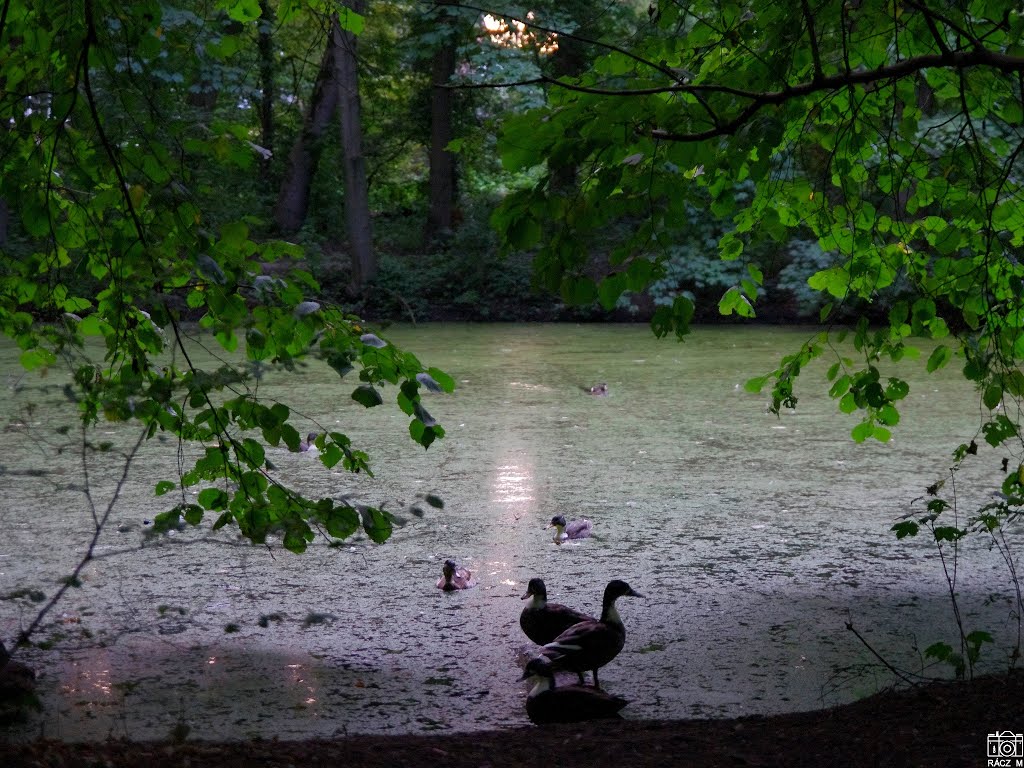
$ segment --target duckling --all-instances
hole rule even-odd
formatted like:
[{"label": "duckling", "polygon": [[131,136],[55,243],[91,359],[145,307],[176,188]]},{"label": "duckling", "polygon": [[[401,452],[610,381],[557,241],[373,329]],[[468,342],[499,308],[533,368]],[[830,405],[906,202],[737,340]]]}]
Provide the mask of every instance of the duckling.
[{"label": "duckling", "polygon": [[568,670],[575,671],[583,684],[585,670],[592,670],[595,688],[599,688],[598,669],[613,660],[624,647],[626,631],[615,605],[616,600],[623,596],[643,596],[636,592],[624,581],[615,579],[609,582],[604,591],[602,613],[599,621],[590,620],[577,623],[562,633],[553,641],[544,645],[540,653],[551,662],[554,670]]},{"label": "duckling", "polygon": [[529,719],[536,724],[574,722],[619,717],[618,712],[628,704],[626,700],[591,687],[577,686],[556,687],[551,662],[542,655],[531,660],[527,665],[522,676],[523,680],[533,678],[536,682],[527,697],[526,708]]},{"label": "duckling", "polygon": [[520,614],[520,625],[525,634],[536,644],[543,645],[551,642],[568,628],[582,621],[597,621],[592,617],[560,604],[547,602],[546,587],[544,581],[539,578],[533,578],[529,581],[527,590],[522,599],[533,598]]},{"label": "duckling", "polygon": [[464,568],[458,568],[454,560],[448,559],[443,566],[443,577],[437,581],[437,588],[447,591],[452,591],[466,589],[476,586],[476,582],[472,579],[472,575],[470,571]]},{"label": "duckling", "polygon": [[555,544],[559,545],[568,540],[586,538],[592,535],[593,525],[592,521],[586,518],[576,519],[567,522],[563,515],[557,515],[552,518],[550,523],[547,528],[555,528],[555,532],[553,536],[553,540]]}]

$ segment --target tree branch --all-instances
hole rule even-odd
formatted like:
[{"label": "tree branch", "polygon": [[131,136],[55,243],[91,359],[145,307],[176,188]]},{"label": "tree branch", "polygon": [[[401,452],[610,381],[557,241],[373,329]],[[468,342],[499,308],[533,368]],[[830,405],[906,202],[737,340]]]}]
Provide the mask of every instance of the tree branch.
[{"label": "tree branch", "polygon": [[849,86],[901,79],[931,67],[962,69],[985,66],[1009,73],[1024,73],[1024,57],[999,53],[982,48],[921,55],[869,70],[856,70],[804,82],[776,91],[755,92],[727,86],[702,84],[683,84],[641,89],[611,90],[571,84],[548,77],[543,78],[547,83],[571,91],[610,97],[633,97],[668,93],[713,94],[725,94],[748,100],[749,104],[732,119],[719,121],[715,128],[705,131],[690,133],[677,133],[659,130],[652,132],[655,137],[667,140],[692,142],[732,134],[765,106],[778,106],[817,92],[837,90]]},{"label": "tree branch", "polygon": [[808,0],[801,0],[802,9],[807,26],[807,30],[814,69],[814,81],[822,79],[824,75],[818,43],[816,36],[813,15],[809,6]]},{"label": "tree branch", "polygon": [[82,449],[82,458],[85,481],[86,496],[94,524],[94,530],[85,552],[74,569],[46,604],[37,614],[29,626],[19,633],[16,644],[21,645],[26,644],[49,612],[61,599],[68,589],[78,584],[78,578],[84,568],[94,557],[95,548],[115,505],[119,499],[133,461],[146,437],[147,430],[143,429],[135,443],[125,458],[123,471],[115,486],[113,493],[102,515],[98,515],[90,492],[87,467],[87,455],[89,448],[84,434],[85,428],[83,424]]},{"label": "tree branch", "polygon": [[83,85],[90,114],[97,132],[98,137],[118,179],[120,192],[138,235],[140,243],[147,245],[144,227],[129,194],[129,186],[112,145],[103,127],[98,111],[94,94],[92,90],[89,69],[89,55],[92,44],[98,40],[93,15],[92,0],[85,0],[85,17],[87,32],[83,45],[80,64],[83,71]]}]

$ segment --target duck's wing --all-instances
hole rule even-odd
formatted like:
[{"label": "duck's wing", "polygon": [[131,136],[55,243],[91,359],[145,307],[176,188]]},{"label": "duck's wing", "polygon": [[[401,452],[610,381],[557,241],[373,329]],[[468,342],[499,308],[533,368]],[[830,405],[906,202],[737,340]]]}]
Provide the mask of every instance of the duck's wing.
[{"label": "duck's wing", "polygon": [[597,621],[592,617],[563,605],[548,603],[542,607],[536,608],[526,607],[520,617],[520,625],[524,632],[531,640],[539,645],[544,645],[551,642],[568,629],[574,625],[584,621]]},{"label": "duck's wing", "polygon": [[543,646],[542,653],[553,661],[560,658],[588,652],[600,643],[602,638],[609,629],[609,626],[599,621],[589,619],[574,624],[560,634],[552,641]]},{"label": "duck's wing", "polygon": [[573,670],[577,672],[599,668],[617,656],[624,646],[625,640],[625,630],[621,625],[597,621],[585,621],[572,626],[550,643],[544,645],[541,651],[557,668]]},{"label": "duck's wing", "polygon": [[566,527],[566,532],[570,538],[583,538],[588,537],[592,534],[593,524],[589,519],[583,518],[570,521]]},{"label": "duck's wing", "polygon": [[597,622],[596,618],[561,604],[553,603],[548,603],[543,610],[555,618],[565,626],[555,635],[560,634],[572,626],[581,622]]}]

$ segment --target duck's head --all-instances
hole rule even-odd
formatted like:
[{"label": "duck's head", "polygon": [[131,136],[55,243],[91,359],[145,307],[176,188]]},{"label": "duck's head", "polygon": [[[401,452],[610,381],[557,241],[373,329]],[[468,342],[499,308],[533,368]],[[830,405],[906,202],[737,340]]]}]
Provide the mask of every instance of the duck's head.
[{"label": "duck's head", "polygon": [[546,527],[550,528],[553,527],[560,529],[564,529],[567,525],[566,518],[562,515],[557,515],[551,518],[550,524]]},{"label": "duck's head", "polygon": [[541,600],[547,600],[546,587],[542,579],[538,578],[532,578],[528,583],[527,591],[522,597],[524,600],[532,596]]},{"label": "duck's head", "polygon": [[525,667],[521,680],[525,680],[534,677],[539,677],[553,679],[554,673],[550,660],[543,656],[537,656],[529,661]]},{"label": "duck's head", "polygon": [[455,575],[457,568],[455,561],[451,559],[447,559],[443,565],[442,571],[445,578],[450,580]]},{"label": "duck's head", "polygon": [[643,597],[641,594],[633,590],[625,581],[616,579],[609,582],[604,593],[604,600],[605,604],[612,603],[620,597],[625,596],[630,596]]}]

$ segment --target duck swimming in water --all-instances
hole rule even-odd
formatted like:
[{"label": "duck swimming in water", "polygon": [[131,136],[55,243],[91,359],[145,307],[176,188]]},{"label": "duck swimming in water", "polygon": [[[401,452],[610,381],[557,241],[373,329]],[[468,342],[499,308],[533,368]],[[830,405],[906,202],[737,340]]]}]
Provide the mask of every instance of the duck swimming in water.
[{"label": "duck swimming in water", "polygon": [[576,519],[567,522],[563,515],[557,515],[552,518],[548,528],[555,528],[555,532],[553,538],[554,543],[559,545],[568,540],[572,540],[586,538],[592,535],[593,527],[593,522],[586,518]]},{"label": "duck swimming in water", "polygon": [[605,396],[609,394],[608,385],[603,382],[590,387],[583,387],[583,390],[589,394],[596,396]]},{"label": "duck swimming in water", "polygon": [[618,712],[628,704],[627,700],[609,694],[595,688],[575,685],[556,687],[553,668],[549,660],[542,656],[532,659],[526,666],[522,679],[532,679],[536,682],[527,697],[526,708],[529,719],[536,724],[575,722],[619,717]]},{"label": "duck swimming in water", "polygon": [[449,559],[444,562],[442,570],[443,574],[436,584],[437,588],[447,591],[453,591],[467,589],[476,586],[476,582],[472,579],[472,575],[470,571],[464,568],[459,568],[456,564],[454,560]]},{"label": "duck swimming in water", "polygon": [[533,578],[529,581],[527,590],[522,599],[532,598],[520,614],[520,626],[530,640],[539,645],[544,645],[553,641],[563,632],[572,626],[583,621],[597,621],[592,617],[560,604],[547,602],[546,586],[541,578]]},{"label": "duck swimming in water", "polygon": [[611,580],[604,591],[601,619],[597,621],[592,620],[579,622],[563,632],[553,641],[544,645],[540,653],[550,661],[554,670],[567,670],[576,672],[582,685],[585,671],[590,670],[593,674],[595,688],[599,688],[598,669],[613,660],[625,645],[625,629],[615,605],[617,598],[624,596],[642,597],[623,580]]},{"label": "duck swimming in water", "polygon": [[316,432],[310,432],[305,439],[300,441],[299,446],[299,451],[301,452],[318,451],[315,442],[320,433]]}]

